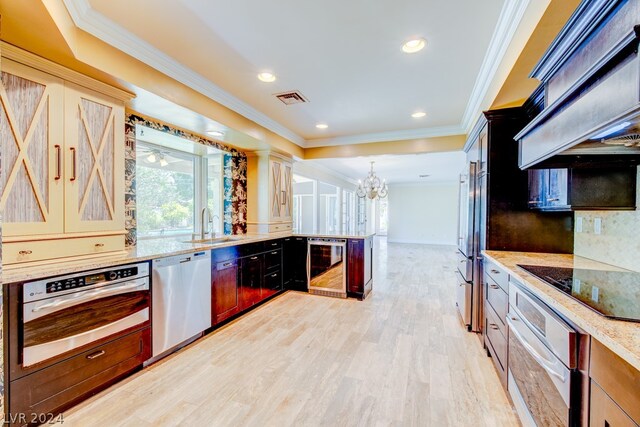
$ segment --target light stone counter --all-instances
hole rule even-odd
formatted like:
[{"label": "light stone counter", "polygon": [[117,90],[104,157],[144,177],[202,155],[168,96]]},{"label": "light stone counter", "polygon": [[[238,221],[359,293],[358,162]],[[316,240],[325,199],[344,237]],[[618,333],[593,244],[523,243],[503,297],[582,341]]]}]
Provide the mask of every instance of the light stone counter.
[{"label": "light stone counter", "polygon": [[3,267],[3,280],[4,284],[20,282],[54,276],[70,274],[83,271],[133,263],[159,258],[204,250],[208,250],[293,236],[312,237],[321,237],[363,239],[373,234],[338,235],[293,234],[289,232],[261,234],[251,234],[219,237],[229,237],[233,240],[217,243],[206,242],[200,243],[185,242],[189,237],[169,238],[139,239],[137,246],[121,253],[100,255],[92,258],[53,260],[40,263],[26,264],[16,264]]},{"label": "light stone counter", "polygon": [[[603,317],[586,306],[518,267],[516,264],[535,265],[604,270],[624,270],[613,266],[577,256],[569,255],[516,252],[499,251],[483,251],[486,258],[494,262],[525,285],[531,292],[552,308],[591,336],[599,341],[640,371],[640,323],[616,320]],[[637,283],[637,300],[640,301],[640,283]]]}]

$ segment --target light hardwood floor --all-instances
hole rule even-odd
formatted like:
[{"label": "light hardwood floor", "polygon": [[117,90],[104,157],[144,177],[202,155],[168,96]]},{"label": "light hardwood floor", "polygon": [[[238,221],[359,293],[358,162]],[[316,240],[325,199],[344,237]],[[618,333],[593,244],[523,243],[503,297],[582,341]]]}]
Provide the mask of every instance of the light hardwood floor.
[{"label": "light hardwood floor", "polygon": [[455,312],[455,249],[451,247],[393,244],[376,239],[374,287],[372,294],[363,302],[288,292],[231,324],[105,391],[64,414],[66,426],[227,426],[390,426],[518,426],[517,419],[477,336],[463,331]]}]

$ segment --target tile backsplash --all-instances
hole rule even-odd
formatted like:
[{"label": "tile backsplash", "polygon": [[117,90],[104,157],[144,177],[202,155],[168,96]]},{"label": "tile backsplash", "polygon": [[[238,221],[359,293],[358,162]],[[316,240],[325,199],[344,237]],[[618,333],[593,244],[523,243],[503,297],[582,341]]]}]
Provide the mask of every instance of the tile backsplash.
[{"label": "tile backsplash", "polygon": [[[633,211],[576,211],[574,224],[578,224],[578,218],[582,218],[582,232],[574,231],[574,254],[635,271],[640,271],[640,230],[640,210]],[[601,218],[601,234],[595,234],[595,225],[597,218]],[[637,203],[640,202],[640,171],[639,169],[637,187]]]}]

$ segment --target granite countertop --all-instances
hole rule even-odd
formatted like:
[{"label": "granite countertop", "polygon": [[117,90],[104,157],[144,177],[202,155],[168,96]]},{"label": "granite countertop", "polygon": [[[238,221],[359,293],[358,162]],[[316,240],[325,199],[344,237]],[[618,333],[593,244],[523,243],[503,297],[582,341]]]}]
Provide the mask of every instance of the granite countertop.
[{"label": "granite countertop", "polygon": [[[616,271],[625,271],[620,268],[581,257],[570,255],[496,251],[483,251],[484,255],[521,281],[535,295],[586,333],[599,341],[640,371],[640,323],[610,319],[604,317],[529,273],[519,268],[516,264],[521,264]],[[640,294],[640,283],[637,290]]]},{"label": "granite countertop", "polygon": [[233,235],[219,237],[230,237],[229,241],[214,243],[208,242],[196,243],[186,242],[190,237],[170,238],[140,239],[136,247],[114,254],[106,254],[98,257],[66,260],[53,260],[35,264],[18,264],[3,266],[2,279],[3,283],[13,283],[60,275],[71,274],[82,271],[151,260],[152,259],[188,253],[203,250],[207,250],[294,236],[309,237],[322,237],[364,239],[374,234],[339,235],[293,234],[289,231],[281,233]]}]

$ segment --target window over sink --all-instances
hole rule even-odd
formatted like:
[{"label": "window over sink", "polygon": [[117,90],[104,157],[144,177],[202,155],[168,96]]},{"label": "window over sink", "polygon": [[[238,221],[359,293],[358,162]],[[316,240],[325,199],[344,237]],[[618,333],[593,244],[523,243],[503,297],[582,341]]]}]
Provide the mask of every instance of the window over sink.
[{"label": "window over sink", "polygon": [[138,238],[190,236],[194,233],[200,233],[201,215],[203,208],[208,208],[211,214],[212,224],[205,219],[205,231],[213,231],[218,235],[222,234],[223,212],[223,152],[215,148],[195,143],[179,137],[142,126],[136,126],[136,182]]}]

